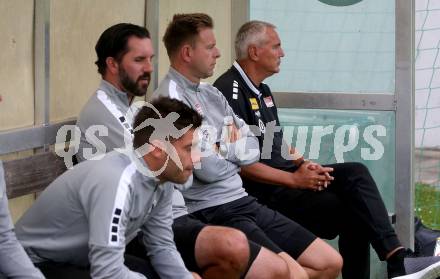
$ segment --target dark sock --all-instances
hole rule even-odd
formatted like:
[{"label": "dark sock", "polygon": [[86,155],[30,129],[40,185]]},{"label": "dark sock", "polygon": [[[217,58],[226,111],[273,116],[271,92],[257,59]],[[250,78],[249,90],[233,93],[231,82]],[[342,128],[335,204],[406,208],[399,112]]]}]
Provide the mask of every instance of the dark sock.
[{"label": "dark sock", "polygon": [[392,255],[387,259],[387,266],[388,278],[392,278],[398,276],[404,275],[406,274],[404,264],[404,259],[406,254],[406,250],[403,248],[398,250]]}]

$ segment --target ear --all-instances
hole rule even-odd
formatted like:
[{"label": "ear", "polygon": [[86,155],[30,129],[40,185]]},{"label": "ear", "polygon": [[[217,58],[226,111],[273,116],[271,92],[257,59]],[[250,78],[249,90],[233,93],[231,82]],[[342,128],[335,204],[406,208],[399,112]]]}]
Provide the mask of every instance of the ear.
[{"label": "ear", "polygon": [[117,74],[119,71],[119,65],[115,58],[111,57],[107,57],[106,60],[107,69],[110,73],[115,74]]},{"label": "ear", "polygon": [[259,59],[258,47],[254,45],[250,45],[248,48],[248,56],[251,60],[256,61]]},{"label": "ear", "polygon": [[184,44],[181,49],[180,52],[180,54],[183,60],[184,61],[188,63],[191,61],[193,53],[192,51],[192,47],[188,44]]},{"label": "ear", "polygon": [[150,145],[152,149],[150,152],[151,155],[158,159],[166,155],[165,146],[163,142],[159,140],[152,140],[150,143]]}]

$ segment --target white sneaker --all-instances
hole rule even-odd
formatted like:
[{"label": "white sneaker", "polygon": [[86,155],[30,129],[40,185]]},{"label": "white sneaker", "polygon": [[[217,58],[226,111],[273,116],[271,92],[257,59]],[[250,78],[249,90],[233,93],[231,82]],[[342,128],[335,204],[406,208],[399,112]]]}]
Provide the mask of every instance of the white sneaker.
[{"label": "white sneaker", "polygon": [[397,276],[399,277],[393,277],[393,279],[440,279],[440,257],[419,257],[417,258],[405,258],[404,262],[405,268],[407,275]]}]

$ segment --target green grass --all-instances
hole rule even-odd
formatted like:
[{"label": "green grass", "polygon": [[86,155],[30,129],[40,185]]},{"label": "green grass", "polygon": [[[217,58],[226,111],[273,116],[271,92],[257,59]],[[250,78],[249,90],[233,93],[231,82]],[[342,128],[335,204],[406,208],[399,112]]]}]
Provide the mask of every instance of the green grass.
[{"label": "green grass", "polygon": [[433,229],[440,229],[440,190],[438,187],[434,187],[428,184],[416,183],[415,194],[415,215],[419,217],[425,225]]}]

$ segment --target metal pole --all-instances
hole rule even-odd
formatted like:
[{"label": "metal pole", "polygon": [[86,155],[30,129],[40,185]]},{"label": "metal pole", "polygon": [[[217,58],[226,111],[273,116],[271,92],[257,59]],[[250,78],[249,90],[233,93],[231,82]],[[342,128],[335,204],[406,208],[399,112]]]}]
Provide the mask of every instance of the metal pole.
[{"label": "metal pole", "polygon": [[[42,125],[45,127],[49,126],[50,118],[50,4],[50,0],[35,0],[34,3],[35,7],[34,28],[35,28],[34,37],[34,90],[35,97],[34,102],[35,109],[34,114],[34,125]],[[46,152],[49,148],[49,145],[45,144],[44,149]]]},{"label": "metal pole", "polygon": [[395,52],[396,62],[395,75],[396,83],[395,94],[397,103],[396,118],[396,177],[395,196],[396,230],[398,235],[403,245],[410,248],[414,248],[414,194],[413,171],[412,165],[414,145],[414,53],[414,35],[415,31],[414,20],[414,15],[415,7],[414,0],[396,0],[396,23]]}]

